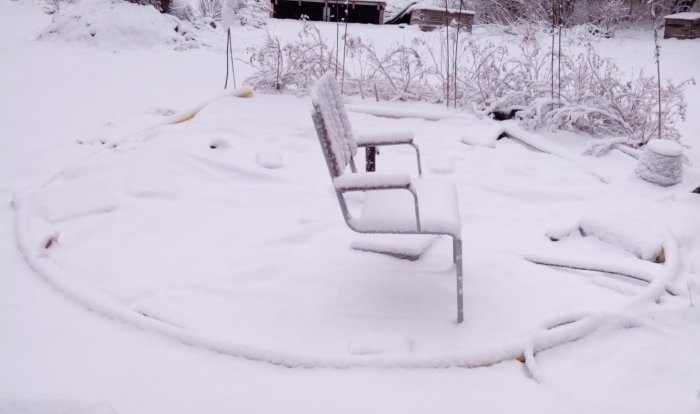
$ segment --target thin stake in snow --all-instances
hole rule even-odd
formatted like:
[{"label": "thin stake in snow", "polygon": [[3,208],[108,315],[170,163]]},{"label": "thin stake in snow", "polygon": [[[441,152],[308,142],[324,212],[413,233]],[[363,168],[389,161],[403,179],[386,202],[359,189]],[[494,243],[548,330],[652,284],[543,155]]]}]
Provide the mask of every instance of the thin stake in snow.
[{"label": "thin stake in snow", "polygon": [[335,75],[337,79],[338,74],[339,60],[339,48],[340,40],[339,42],[340,32],[340,22],[339,15],[338,0],[335,0],[334,4],[335,6],[336,29],[335,56]]},{"label": "thin stake in snow", "polygon": [[227,48],[226,64],[226,73],[225,84],[224,89],[227,89],[229,74],[229,61],[230,63],[233,83],[235,88],[237,88],[236,80],[235,75],[235,70],[233,57],[231,35],[230,26],[227,30],[227,43],[226,50]]},{"label": "thin stake in snow", "polygon": [[446,101],[446,106],[449,107],[450,91],[450,57],[449,48],[450,50],[449,41],[449,17],[448,0],[445,0],[445,45],[444,45],[446,53],[446,81],[445,85]]},{"label": "thin stake in snow", "polygon": [[654,23],[653,31],[654,33],[654,41],[655,47],[654,51],[655,61],[657,68],[657,79],[658,101],[658,120],[657,133],[658,139],[661,139],[661,120],[662,116],[661,103],[661,92],[660,69],[660,46],[658,42],[658,27],[659,25],[657,17],[657,9],[659,6],[657,2],[650,0],[651,6],[651,12]]},{"label": "thin stake in snow", "polygon": [[460,0],[459,5],[459,11],[457,21],[457,29],[454,44],[454,54],[453,58],[454,62],[453,69],[454,83],[453,87],[454,101],[454,106],[456,110],[457,106],[457,74],[458,62],[459,42],[459,38],[461,26],[461,17],[463,9],[463,0]]},{"label": "thin stake in snow", "polygon": [[342,73],[341,78],[342,76],[341,83],[341,95],[344,91],[345,69],[345,64],[347,52],[347,43],[348,29],[349,7],[349,0],[345,0],[345,12],[344,25],[343,48]]}]

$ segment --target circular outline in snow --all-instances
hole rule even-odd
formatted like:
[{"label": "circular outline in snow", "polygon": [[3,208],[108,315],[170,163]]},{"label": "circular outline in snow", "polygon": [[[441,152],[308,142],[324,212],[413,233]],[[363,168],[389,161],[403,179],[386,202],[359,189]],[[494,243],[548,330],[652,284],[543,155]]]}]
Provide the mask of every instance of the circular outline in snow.
[{"label": "circular outline in snow", "polygon": [[171,325],[144,315],[125,306],[100,292],[71,283],[71,278],[64,274],[49,261],[43,246],[34,246],[28,238],[27,229],[30,219],[25,204],[15,200],[14,204],[16,211],[16,232],[19,248],[28,264],[40,277],[57,290],[86,308],[109,318],[124,322],[146,331],[157,332],[194,347],[252,360],[266,362],[287,367],[323,368],[375,367],[392,368],[436,368],[457,367],[472,368],[488,366],[503,362],[522,358],[523,348],[521,344],[515,343],[496,350],[486,350],[477,352],[414,356],[406,355],[350,355],[346,357],[328,357],[284,352],[234,341],[210,335],[206,335]]}]

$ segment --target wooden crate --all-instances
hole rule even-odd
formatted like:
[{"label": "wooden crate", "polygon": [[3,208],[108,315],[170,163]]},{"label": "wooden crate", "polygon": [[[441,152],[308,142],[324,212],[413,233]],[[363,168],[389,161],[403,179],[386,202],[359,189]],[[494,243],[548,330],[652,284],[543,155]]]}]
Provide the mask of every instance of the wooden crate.
[{"label": "wooden crate", "polygon": [[431,31],[439,27],[446,26],[446,16],[450,23],[451,27],[459,25],[460,29],[471,32],[474,19],[474,11],[462,10],[448,9],[447,14],[445,9],[421,6],[413,9],[410,20],[410,24],[419,26],[422,31]]},{"label": "wooden crate", "polygon": [[665,16],[664,38],[670,38],[689,39],[700,38],[700,13],[685,12],[671,15]]}]

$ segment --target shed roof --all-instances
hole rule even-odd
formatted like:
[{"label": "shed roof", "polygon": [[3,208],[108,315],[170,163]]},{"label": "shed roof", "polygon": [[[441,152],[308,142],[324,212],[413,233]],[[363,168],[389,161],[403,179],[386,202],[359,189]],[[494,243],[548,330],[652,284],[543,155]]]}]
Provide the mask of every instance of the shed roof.
[{"label": "shed roof", "polygon": [[700,12],[681,12],[683,13],[678,13],[670,15],[664,16],[665,19],[669,19],[690,20],[699,20],[700,18]]}]

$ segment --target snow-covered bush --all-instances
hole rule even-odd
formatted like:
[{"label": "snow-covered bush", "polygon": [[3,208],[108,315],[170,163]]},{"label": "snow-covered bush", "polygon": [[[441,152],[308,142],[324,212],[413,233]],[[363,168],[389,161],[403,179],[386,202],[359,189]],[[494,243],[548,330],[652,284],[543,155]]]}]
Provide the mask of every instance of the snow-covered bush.
[{"label": "snow-covered bush", "polygon": [[267,39],[261,48],[248,48],[249,62],[257,71],[252,77],[246,79],[245,84],[261,90],[289,91],[295,93],[306,93],[314,82],[328,70],[336,70],[335,53],[323,40],[318,28],[308,21],[303,21],[303,27],[296,40],[283,45],[278,37],[272,37],[268,32]]},{"label": "snow-covered bush", "polygon": [[190,3],[186,0],[172,0],[170,4],[170,8],[168,12],[169,13],[181,20],[188,21],[193,21],[195,16],[194,10]]},{"label": "snow-covered bush", "polygon": [[196,36],[196,29],[188,22],[180,20],[174,16],[160,13],[153,7],[135,4],[119,0],[83,0],[62,9],[54,15],[52,22],[39,34],[39,39],[55,38],[65,41],[85,43],[102,47],[115,48],[145,47],[160,45],[169,45],[177,49],[199,47],[199,42]]},{"label": "snow-covered bush", "polygon": [[264,0],[223,0],[221,11],[221,17],[222,23],[225,29],[235,24],[239,24],[243,26],[248,25],[259,28],[265,26],[265,18],[269,16],[271,8],[271,2]]},{"label": "snow-covered bush", "polygon": [[223,0],[199,0],[197,4],[197,10],[200,16],[200,17],[212,19],[216,21],[220,21],[222,16],[222,6]]},{"label": "snow-covered bush", "polygon": [[[497,45],[490,41],[479,41],[472,38],[465,39],[465,45],[459,47],[465,54],[457,56],[460,60],[457,73],[457,87],[461,105],[484,108],[488,111],[496,110],[506,112],[523,109],[535,98],[549,92],[549,87],[542,81],[547,81],[549,76],[547,64],[551,55],[542,51],[531,28],[524,33],[519,42]],[[514,48],[518,51],[514,54],[510,48]]]},{"label": "snow-covered bush", "polygon": [[[574,58],[562,56],[561,99],[552,99],[546,91],[546,83],[541,85],[540,92],[520,115],[530,127],[546,127],[550,129],[566,129],[583,131],[595,136],[623,136],[628,138],[628,144],[636,147],[644,145],[654,134],[658,134],[658,92],[655,78],[641,73],[631,79],[626,79],[612,59],[600,57],[591,45],[587,45],[586,50]],[[661,89],[661,112],[662,138],[674,140],[679,139],[679,134],[674,125],[679,119],[684,121],[686,114],[686,106],[682,89],[695,81],[691,79],[675,84],[670,81]]]},{"label": "snow-covered bush", "polygon": [[[527,33],[517,45],[520,50],[512,56],[505,47],[486,44],[469,44],[471,66],[462,69],[458,74],[464,80],[457,84],[469,91],[464,96],[478,106],[483,106],[488,113],[519,111],[518,115],[531,128],[545,127],[551,130],[564,129],[583,131],[597,137],[626,137],[625,144],[636,147],[644,145],[658,130],[658,93],[655,77],[640,73],[630,79],[624,75],[613,59],[600,57],[591,43],[584,44],[584,51],[574,56],[565,53],[561,54],[561,74],[552,74],[549,63],[552,56],[550,51],[543,52],[535,38]],[[686,112],[683,89],[695,81],[690,79],[675,84],[669,80],[661,91],[661,137],[677,141],[679,134],[675,127],[677,120],[685,120]]]},{"label": "snow-covered bush", "polygon": [[[347,59],[345,66],[336,60],[335,48],[326,44],[315,25],[305,21],[303,28],[296,41],[284,44],[277,38],[270,37],[262,48],[249,48],[250,62],[258,71],[247,83],[262,90],[285,90],[303,94],[327,70],[335,70],[346,94],[375,95],[380,99],[423,101],[440,103],[456,101],[457,105],[487,114],[497,113],[516,114],[529,128],[567,129],[585,132],[596,138],[609,137],[624,137],[614,142],[640,148],[658,131],[658,91],[654,77],[639,73],[630,78],[621,71],[613,59],[600,56],[591,43],[583,43],[583,51],[575,55],[561,53],[561,70],[554,70],[551,51],[540,44],[535,26],[526,26],[518,39],[499,44],[469,36],[456,37],[456,29],[450,32],[449,62],[447,58],[447,30],[437,30],[427,37],[417,38],[403,44],[395,43],[382,53],[376,51],[372,43],[350,35],[344,45]],[[676,83],[668,81],[661,91],[661,138],[679,140],[676,122],[685,119],[686,111],[683,89],[695,81],[691,79]]]},{"label": "snow-covered bush", "polygon": [[[524,22],[537,22],[546,21],[551,18],[552,0],[472,0],[468,1],[464,1],[466,8],[476,11],[475,17],[478,24],[496,24],[511,25]],[[450,6],[454,8],[455,3],[459,8],[459,0],[452,0]],[[574,3],[570,0],[561,0],[565,3]],[[565,10],[569,10],[568,5]]]},{"label": "snow-covered bush", "polygon": [[[349,37],[346,45],[351,67],[353,68],[353,75],[349,76],[349,93],[358,92],[364,96],[375,92],[380,99],[391,100],[407,100],[414,101],[435,99],[435,88],[428,82],[428,72],[422,56],[416,48],[422,44],[416,39],[408,45],[393,45],[384,54],[378,54],[372,44],[364,42],[358,37]],[[353,83],[350,78],[355,79]]]}]

